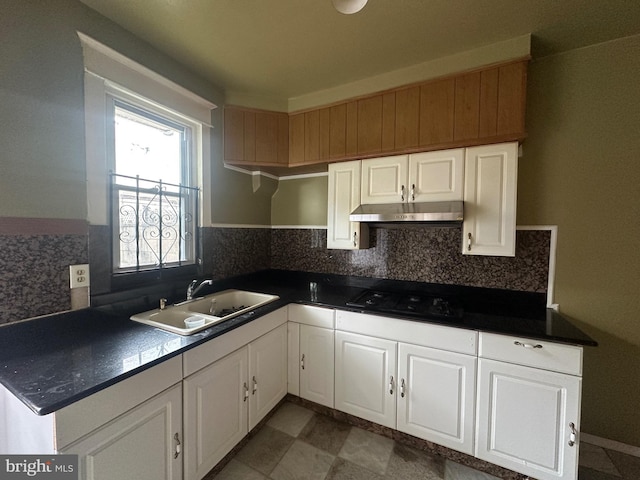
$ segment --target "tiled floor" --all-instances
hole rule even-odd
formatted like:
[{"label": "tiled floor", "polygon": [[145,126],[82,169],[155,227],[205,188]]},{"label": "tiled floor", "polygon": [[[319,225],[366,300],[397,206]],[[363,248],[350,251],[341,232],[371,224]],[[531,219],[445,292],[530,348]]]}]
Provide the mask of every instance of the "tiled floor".
[{"label": "tiled floor", "polygon": [[[461,480],[497,480],[494,476],[472,469],[449,460],[402,445],[390,439],[313,412],[301,406],[291,403],[284,403],[265,425],[237,454],[214,479],[219,480],[265,480],[322,479],[369,480],[388,479]],[[581,449],[579,480],[640,480],[640,458],[631,456],[583,443]]]}]

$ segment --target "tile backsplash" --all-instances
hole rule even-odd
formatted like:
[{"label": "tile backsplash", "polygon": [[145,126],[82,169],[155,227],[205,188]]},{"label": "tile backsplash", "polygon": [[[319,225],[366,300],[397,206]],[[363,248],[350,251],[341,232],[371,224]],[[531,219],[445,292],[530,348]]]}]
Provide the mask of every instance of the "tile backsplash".
[{"label": "tile backsplash", "polygon": [[[326,248],[326,229],[218,228],[201,228],[203,259],[202,276],[220,279],[272,268],[282,270],[303,271],[506,289],[544,293],[547,289],[551,231],[545,230],[518,230],[516,257],[464,256],[461,252],[461,228],[371,229],[370,249],[356,251],[330,250]],[[34,316],[68,310],[71,306],[68,273],[68,264],[91,263],[91,295],[107,293],[109,288],[109,232],[107,228],[91,226],[86,234],[79,228],[40,235],[29,231],[4,233],[0,230],[0,324]]]}]

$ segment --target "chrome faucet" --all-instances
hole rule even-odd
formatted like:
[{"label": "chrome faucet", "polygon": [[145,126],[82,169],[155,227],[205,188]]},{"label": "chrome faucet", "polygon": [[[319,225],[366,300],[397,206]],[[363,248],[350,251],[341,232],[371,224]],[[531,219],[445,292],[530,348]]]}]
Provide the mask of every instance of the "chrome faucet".
[{"label": "chrome faucet", "polygon": [[210,278],[209,280],[205,280],[198,285],[198,281],[197,280],[193,280],[189,285],[187,289],[186,298],[188,300],[192,300],[199,290],[205,286],[206,285],[212,285],[213,282]]}]

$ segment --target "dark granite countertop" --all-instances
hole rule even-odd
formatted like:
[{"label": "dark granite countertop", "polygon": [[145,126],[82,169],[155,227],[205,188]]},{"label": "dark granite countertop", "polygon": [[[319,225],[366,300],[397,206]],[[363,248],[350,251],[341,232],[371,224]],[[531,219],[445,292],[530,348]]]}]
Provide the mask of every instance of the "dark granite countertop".
[{"label": "dark granite countertop", "polygon": [[[346,306],[346,302],[367,288],[454,295],[462,301],[465,312],[463,320],[435,322],[460,328],[514,335],[568,344],[596,346],[596,342],[573,325],[565,317],[546,307],[544,294],[498,290],[352,277],[269,270],[250,275],[215,282],[205,294],[229,288],[235,288],[279,295],[279,300],[190,336],[181,336],[129,320],[129,315],[157,307],[157,298],[151,295],[115,301],[117,296],[110,297],[111,303],[91,308],[12,323],[0,327],[0,382],[38,415],[49,414],[131,376],[290,303],[301,303],[357,311]],[[310,281],[317,284],[316,292],[312,293],[309,287]]]}]

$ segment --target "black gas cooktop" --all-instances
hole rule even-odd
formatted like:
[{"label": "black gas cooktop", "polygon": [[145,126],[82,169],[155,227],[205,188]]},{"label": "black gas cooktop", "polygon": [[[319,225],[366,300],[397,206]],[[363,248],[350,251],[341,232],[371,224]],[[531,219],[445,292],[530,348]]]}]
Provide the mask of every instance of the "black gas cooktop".
[{"label": "black gas cooktop", "polygon": [[347,306],[356,307],[366,311],[407,315],[418,318],[433,319],[452,321],[461,320],[463,316],[463,309],[455,299],[409,292],[404,293],[373,290],[367,290],[347,302]]}]

